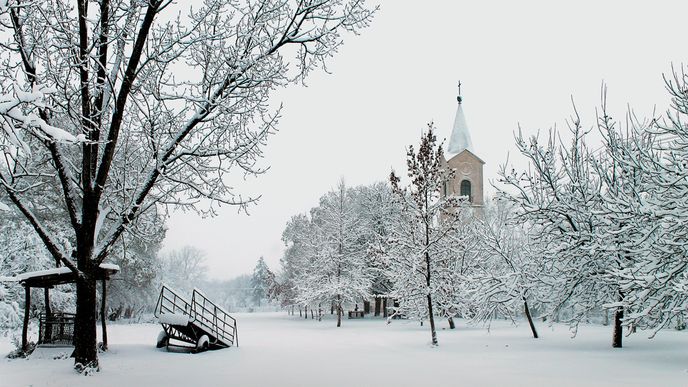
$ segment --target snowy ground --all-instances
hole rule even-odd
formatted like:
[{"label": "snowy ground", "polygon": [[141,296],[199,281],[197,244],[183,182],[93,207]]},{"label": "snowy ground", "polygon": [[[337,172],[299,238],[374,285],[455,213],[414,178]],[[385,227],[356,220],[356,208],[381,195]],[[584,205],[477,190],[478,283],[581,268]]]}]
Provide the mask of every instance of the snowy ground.
[{"label": "snowy ground", "polygon": [[[540,327],[542,339],[530,339],[527,326],[514,327],[501,321],[488,332],[483,328],[467,327],[460,320],[457,331],[440,330],[438,348],[429,347],[429,331],[416,323],[395,321],[390,325],[379,319],[345,320],[341,328],[336,328],[332,319],[320,322],[289,316],[283,313],[238,314],[240,347],[197,354],[171,353],[155,348],[154,343],[160,327],[152,324],[110,325],[109,332],[111,351],[101,355],[102,372],[89,377],[78,375],[71,369],[72,359],[53,359],[54,353],[46,351],[27,360],[0,360],[0,386],[228,386],[498,386],[688,386],[688,332],[665,331],[650,341],[642,332],[625,338],[625,349],[610,348],[610,327],[582,326],[576,339],[571,339],[566,327]],[[11,348],[8,338],[0,338],[0,352],[7,353]]]}]

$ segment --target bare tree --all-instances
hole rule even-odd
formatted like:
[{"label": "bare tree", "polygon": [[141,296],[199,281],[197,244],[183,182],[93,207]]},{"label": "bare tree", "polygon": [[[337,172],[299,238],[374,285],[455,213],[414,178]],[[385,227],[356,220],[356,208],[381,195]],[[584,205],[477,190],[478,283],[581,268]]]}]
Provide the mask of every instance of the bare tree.
[{"label": "bare tree", "polygon": [[[3,154],[0,179],[5,196],[33,227],[54,259],[78,274],[75,363],[88,367],[97,367],[95,315],[97,269],[123,234],[146,213],[173,206],[212,213],[217,203],[243,208],[256,199],[240,196],[228,183],[233,174],[259,174],[264,170],[257,164],[269,134],[274,133],[280,113],[268,110],[268,97],[274,89],[300,80],[337,51],[343,31],[355,33],[368,24],[373,12],[360,0],[207,0],[176,18],[171,0],[75,0],[73,5],[65,0],[26,2],[16,0],[3,3],[3,26],[13,36],[2,45],[0,86],[2,90],[0,148]],[[76,242],[75,248],[64,248],[36,214],[43,198],[31,193],[53,186],[49,198],[59,197]],[[204,197],[212,203],[207,209],[197,207]]]}]

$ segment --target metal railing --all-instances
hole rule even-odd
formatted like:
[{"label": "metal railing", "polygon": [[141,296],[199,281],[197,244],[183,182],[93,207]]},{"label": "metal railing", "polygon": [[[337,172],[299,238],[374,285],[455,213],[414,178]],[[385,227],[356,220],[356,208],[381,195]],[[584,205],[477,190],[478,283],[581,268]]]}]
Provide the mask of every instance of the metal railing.
[{"label": "metal railing", "polygon": [[193,318],[191,304],[184,298],[180,296],[170,288],[163,284],[154,313],[155,317],[160,317],[160,315],[165,313],[176,314],[181,314],[189,316]]},{"label": "metal railing", "polygon": [[223,309],[211,301],[202,293],[194,288],[192,295],[192,305],[195,321],[207,329],[214,336],[228,346],[234,345],[238,346],[237,325],[236,320],[232,317]]}]

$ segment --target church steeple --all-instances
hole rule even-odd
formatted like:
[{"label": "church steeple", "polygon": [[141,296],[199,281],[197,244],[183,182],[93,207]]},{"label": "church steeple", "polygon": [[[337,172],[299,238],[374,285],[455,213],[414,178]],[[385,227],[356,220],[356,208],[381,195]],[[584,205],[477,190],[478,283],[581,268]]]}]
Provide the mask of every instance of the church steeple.
[{"label": "church steeple", "polygon": [[473,148],[465,117],[462,106],[463,99],[461,96],[461,81],[458,85],[459,91],[457,98],[458,105],[452,130],[447,147],[447,157],[450,158],[466,149],[473,153]]},{"label": "church steeple", "polygon": [[445,154],[445,160],[447,167],[455,171],[454,176],[447,183],[445,187],[444,195],[454,195],[468,198],[469,203],[474,207],[480,207],[484,204],[483,195],[483,167],[485,163],[474,153],[473,147],[464,114],[462,104],[463,100],[461,94],[461,84],[459,81],[459,91],[457,99],[458,104],[454,123]]}]

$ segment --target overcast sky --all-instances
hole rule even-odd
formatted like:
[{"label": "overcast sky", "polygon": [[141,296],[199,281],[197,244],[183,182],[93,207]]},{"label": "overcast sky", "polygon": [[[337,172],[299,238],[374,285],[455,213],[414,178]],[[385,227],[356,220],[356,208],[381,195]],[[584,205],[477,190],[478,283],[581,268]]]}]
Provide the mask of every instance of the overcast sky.
[{"label": "overcast sky", "polygon": [[[168,222],[165,250],[192,244],[206,252],[210,278],[224,279],[251,272],[258,258],[263,255],[270,267],[277,270],[284,247],[280,236],[289,218],[316,205],[320,196],[335,186],[341,177],[351,186],[385,180],[392,168],[404,173],[405,146],[419,142],[421,131],[429,121],[435,121],[440,139],[449,136],[456,108],[457,82],[461,79],[464,108],[475,151],[485,162],[485,180],[495,180],[498,166],[513,157],[513,134],[519,124],[528,135],[556,126],[563,129],[572,112],[571,97],[588,127],[594,124],[594,108],[599,106],[602,81],[608,85],[608,104],[617,117],[622,117],[629,105],[641,116],[664,111],[669,104],[661,74],[670,73],[672,62],[678,68],[688,57],[685,40],[686,1],[431,1],[389,0],[383,4],[371,27],[358,36],[347,36],[339,54],[329,62],[330,74],[314,73],[307,81],[308,87],[293,86],[274,95],[274,105],[285,104],[278,132],[268,144],[264,164],[271,169],[257,179],[230,182],[242,193],[263,195],[258,205],[250,208],[250,215],[238,214],[234,208],[223,207],[216,218],[201,219],[194,214],[174,214]],[[494,192],[485,181],[487,195]]]}]

